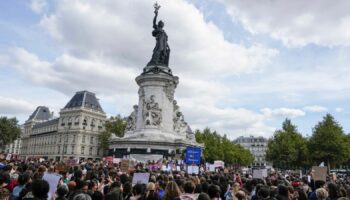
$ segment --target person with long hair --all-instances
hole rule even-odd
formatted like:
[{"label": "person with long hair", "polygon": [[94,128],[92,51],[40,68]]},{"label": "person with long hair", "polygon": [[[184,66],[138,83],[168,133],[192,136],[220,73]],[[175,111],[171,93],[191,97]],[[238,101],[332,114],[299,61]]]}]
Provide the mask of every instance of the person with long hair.
[{"label": "person with long hair", "polygon": [[170,181],[167,185],[162,200],[177,200],[181,199],[179,198],[181,194],[181,192],[176,182],[174,181]]},{"label": "person with long hair", "polygon": [[335,200],[339,198],[340,197],[338,193],[339,193],[338,190],[338,186],[334,183],[328,183],[327,186],[328,192],[328,196],[330,200]]},{"label": "person with long hair", "polygon": [[147,190],[145,199],[148,200],[160,200],[160,199],[156,191],[156,187],[154,183],[153,182],[149,182],[147,186]]}]

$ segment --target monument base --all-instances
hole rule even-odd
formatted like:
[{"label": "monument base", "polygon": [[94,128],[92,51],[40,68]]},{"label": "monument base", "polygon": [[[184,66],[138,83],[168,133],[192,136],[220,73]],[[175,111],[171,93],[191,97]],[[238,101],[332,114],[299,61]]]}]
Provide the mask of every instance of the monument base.
[{"label": "monument base", "polygon": [[[110,141],[109,152],[108,151],[109,156],[113,156],[116,158],[134,158],[139,161],[144,161],[149,157],[161,157],[164,159],[174,159],[176,154],[181,152],[187,148],[185,147],[192,146],[199,147],[203,148],[203,145],[187,140],[182,140],[182,139],[171,141],[162,140],[154,141],[150,140],[147,138],[143,139],[140,137],[136,138],[114,138]],[[142,157],[141,155],[144,155],[144,158],[140,159],[136,159]],[[137,156],[131,156],[133,155],[139,155]]]}]

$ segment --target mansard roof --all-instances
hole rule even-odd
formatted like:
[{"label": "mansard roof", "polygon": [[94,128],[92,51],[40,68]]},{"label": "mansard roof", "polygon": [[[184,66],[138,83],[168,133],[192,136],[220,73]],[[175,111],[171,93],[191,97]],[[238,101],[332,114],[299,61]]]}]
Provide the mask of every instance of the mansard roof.
[{"label": "mansard roof", "polygon": [[56,124],[58,125],[59,119],[60,118],[56,118],[54,119],[40,123],[34,125],[33,128],[41,128],[49,126]]},{"label": "mansard roof", "polygon": [[76,93],[72,98],[66,105],[64,108],[65,109],[74,108],[78,108],[82,107],[92,109],[96,111],[103,112],[103,110],[99,103],[99,102],[94,93],[87,91],[78,91],[80,92],[76,92]]},{"label": "mansard roof", "polygon": [[44,106],[38,106],[35,111],[31,114],[28,120],[40,121],[44,121],[48,120],[52,117],[51,114],[51,113],[48,107]]}]

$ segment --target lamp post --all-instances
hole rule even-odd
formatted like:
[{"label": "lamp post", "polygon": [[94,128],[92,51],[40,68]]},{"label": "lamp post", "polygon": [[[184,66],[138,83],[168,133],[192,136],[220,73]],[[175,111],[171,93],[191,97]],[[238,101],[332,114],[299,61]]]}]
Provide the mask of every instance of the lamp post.
[{"label": "lamp post", "polygon": [[33,161],[36,153],[36,147],[37,143],[36,145],[36,139],[37,139],[36,135],[33,135],[34,139],[34,143],[33,152],[33,159],[32,157]]},{"label": "lamp post", "polygon": [[[61,161],[63,161],[64,154],[65,144],[65,142],[66,138],[68,143],[68,134],[71,127],[70,124],[69,126],[64,129],[66,129],[65,134],[66,137],[63,138],[62,152]],[[67,150],[69,148],[66,148],[66,152]]]}]

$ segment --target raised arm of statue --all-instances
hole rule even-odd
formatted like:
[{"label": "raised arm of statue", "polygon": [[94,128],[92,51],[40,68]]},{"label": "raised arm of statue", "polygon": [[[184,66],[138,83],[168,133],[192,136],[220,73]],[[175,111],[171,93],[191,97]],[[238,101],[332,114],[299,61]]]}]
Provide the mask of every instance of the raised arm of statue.
[{"label": "raised arm of statue", "polygon": [[154,11],[155,15],[153,21],[153,28],[156,29],[157,29],[157,24],[156,23],[158,14],[158,10],[156,10]]}]

